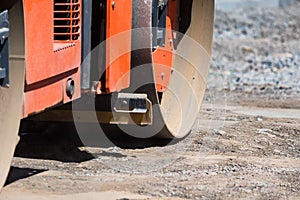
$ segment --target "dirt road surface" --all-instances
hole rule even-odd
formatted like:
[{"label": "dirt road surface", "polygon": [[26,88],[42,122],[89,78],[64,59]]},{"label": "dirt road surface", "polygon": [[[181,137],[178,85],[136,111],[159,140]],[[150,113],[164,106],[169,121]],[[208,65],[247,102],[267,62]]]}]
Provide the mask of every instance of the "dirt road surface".
[{"label": "dirt road surface", "polygon": [[[0,200],[64,199],[68,200],[81,199],[210,199],[252,198],[257,199],[300,199],[300,119],[299,100],[288,101],[270,101],[268,105],[273,108],[257,107],[258,99],[253,106],[249,101],[246,107],[237,102],[224,105],[205,103],[203,107],[191,136],[174,144],[164,146],[165,144],[154,145],[157,141],[134,141],[134,145],[123,137],[116,147],[90,148],[81,147],[74,134],[54,127],[41,134],[33,134],[23,136],[16,153],[8,182],[0,196]],[[289,108],[284,107],[285,103],[289,104]],[[292,108],[293,103],[296,108]]]}]

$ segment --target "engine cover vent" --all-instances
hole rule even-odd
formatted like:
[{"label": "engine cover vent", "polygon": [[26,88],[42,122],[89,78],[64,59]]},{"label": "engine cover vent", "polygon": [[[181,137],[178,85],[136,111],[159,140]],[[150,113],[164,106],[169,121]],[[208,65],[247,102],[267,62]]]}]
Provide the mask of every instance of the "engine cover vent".
[{"label": "engine cover vent", "polygon": [[72,42],[78,40],[80,37],[80,0],[54,0],[54,41],[57,42]]}]

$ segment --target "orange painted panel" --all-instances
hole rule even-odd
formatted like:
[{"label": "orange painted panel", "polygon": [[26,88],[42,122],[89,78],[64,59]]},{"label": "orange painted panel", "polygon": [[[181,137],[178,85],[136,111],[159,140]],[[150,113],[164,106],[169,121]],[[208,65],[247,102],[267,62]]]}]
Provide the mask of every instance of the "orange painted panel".
[{"label": "orange painted panel", "polygon": [[37,113],[42,111],[61,102],[62,102],[62,85],[60,82],[56,82],[53,84],[47,85],[47,86],[30,91],[27,91],[25,94],[24,102],[23,117],[27,117],[28,115]]},{"label": "orange painted panel", "polygon": [[128,88],[130,84],[130,73],[131,39],[132,15],[132,0],[107,0],[107,29],[106,33],[107,37],[106,56],[106,63],[107,67],[106,72],[106,89],[108,93],[118,91],[122,89]]},{"label": "orange painted panel", "polygon": [[[40,112],[57,104],[67,103],[80,97],[81,93],[80,78],[81,50],[81,40],[80,36],[81,20],[81,0],[73,0],[71,8],[67,2],[52,0],[23,0],[24,4],[25,25],[26,75],[25,96],[24,100],[23,117]],[[66,95],[66,83],[71,77],[75,83],[75,89],[74,94],[71,98]],[[65,18],[65,12],[60,10],[61,9],[70,9],[70,18]],[[72,23],[65,27],[68,22]],[[72,30],[69,34],[67,30]]]},{"label": "orange painted panel", "polygon": [[[50,78],[40,82],[38,82],[29,86],[27,85],[25,89],[25,93],[23,113],[22,119],[28,116],[42,111],[55,105],[69,102],[78,98],[81,96],[80,81],[80,73],[79,68],[71,71],[61,74],[58,76]],[[67,82],[71,77],[75,83],[75,88],[74,95],[71,97],[67,96],[66,92],[66,86]]]},{"label": "orange painted panel", "polygon": [[166,36],[165,47],[159,47],[153,54],[154,69],[155,75],[156,87],[158,92],[164,92],[166,89],[169,83],[173,62],[174,40],[175,40],[174,35],[176,35],[173,31],[178,31],[179,23],[178,25],[179,10],[180,0],[171,0],[173,1],[168,1],[168,10],[166,22]]},{"label": "orange painted panel", "polygon": [[171,26],[171,21],[169,17],[167,17],[167,24],[166,22],[167,27],[166,36],[167,34],[166,39],[165,47],[159,47],[153,54],[154,70],[155,74],[155,78],[157,91],[162,92],[164,92],[168,85],[170,78],[171,70],[173,62],[173,40]]},{"label": "orange painted panel", "polygon": [[[24,2],[25,25],[26,45],[26,83],[30,84],[47,79],[75,68],[79,67],[80,63],[80,38],[75,41],[67,41],[63,44],[59,41],[54,41],[54,0],[23,0]],[[71,55],[73,59],[66,59]],[[78,0],[79,4],[82,0]]]}]

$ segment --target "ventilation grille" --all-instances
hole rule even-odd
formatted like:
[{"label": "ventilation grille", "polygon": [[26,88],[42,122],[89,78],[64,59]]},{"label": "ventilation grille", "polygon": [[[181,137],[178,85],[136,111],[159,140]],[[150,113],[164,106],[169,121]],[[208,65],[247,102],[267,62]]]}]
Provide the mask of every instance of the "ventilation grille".
[{"label": "ventilation grille", "polygon": [[70,42],[78,40],[80,36],[80,0],[54,0],[54,40],[60,42]]}]

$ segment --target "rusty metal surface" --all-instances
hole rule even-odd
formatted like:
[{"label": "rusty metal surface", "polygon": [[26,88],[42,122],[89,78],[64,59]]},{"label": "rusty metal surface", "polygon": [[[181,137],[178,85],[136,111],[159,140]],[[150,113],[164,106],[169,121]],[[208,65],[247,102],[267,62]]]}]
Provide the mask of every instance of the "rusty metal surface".
[{"label": "rusty metal surface", "polygon": [[14,152],[15,147],[18,141],[18,132],[22,109],[25,77],[25,60],[24,35],[23,16],[22,1],[20,1],[14,5],[14,7],[9,10],[9,16],[11,25],[10,38],[10,86],[6,88],[4,87],[0,87],[0,189],[2,188],[5,182],[7,175],[9,171],[11,162]]}]

